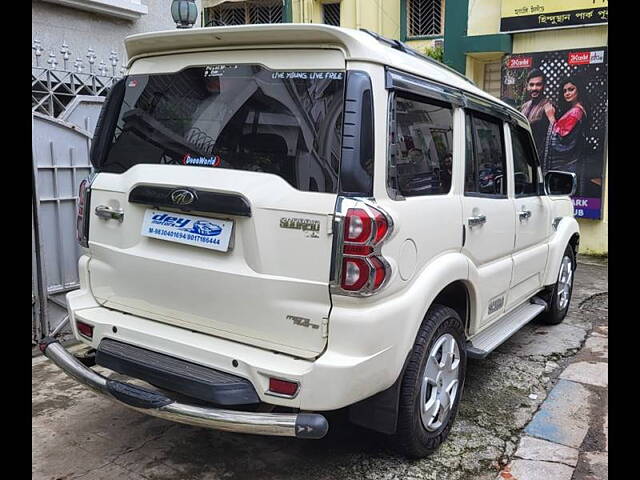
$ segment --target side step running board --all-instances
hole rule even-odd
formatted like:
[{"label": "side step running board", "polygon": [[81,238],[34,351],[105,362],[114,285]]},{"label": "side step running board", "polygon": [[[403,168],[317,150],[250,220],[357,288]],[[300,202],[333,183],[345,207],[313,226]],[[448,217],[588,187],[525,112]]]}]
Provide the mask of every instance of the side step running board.
[{"label": "side step running board", "polygon": [[533,297],[531,301],[518,307],[508,314],[495,322],[468,340],[466,347],[468,357],[480,359],[484,358],[491,352],[499,346],[526,324],[547,308],[546,302],[542,299],[538,297]]}]

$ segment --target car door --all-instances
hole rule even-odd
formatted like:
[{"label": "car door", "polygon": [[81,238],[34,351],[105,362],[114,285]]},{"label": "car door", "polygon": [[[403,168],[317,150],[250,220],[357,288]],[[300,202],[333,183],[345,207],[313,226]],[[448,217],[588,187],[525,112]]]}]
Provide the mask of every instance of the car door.
[{"label": "car door", "polygon": [[[459,189],[454,182],[461,180],[453,173],[463,156],[454,146],[454,107],[450,104],[417,94],[399,91],[394,93],[390,103],[392,109],[390,158],[387,187],[396,204],[389,207],[394,210],[394,220],[401,230],[404,238],[415,246],[415,268],[419,271],[427,264],[444,253],[459,249],[461,240]],[[400,272],[401,277],[405,282],[412,277]]]},{"label": "car door", "polygon": [[478,309],[470,326],[470,333],[474,334],[498,318],[504,310],[512,273],[512,254],[514,242],[515,228],[513,217],[513,203],[507,194],[509,174],[505,145],[505,126],[499,118],[475,111],[466,111],[465,118],[465,179],[464,194],[462,198],[465,239],[463,251],[470,260],[470,280],[476,287],[478,298]]},{"label": "car door", "polygon": [[515,242],[513,256],[513,272],[507,308],[516,306],[542,287],[542,276],[545,269],[548,253],[548,237],[551,229],[550,208],[549,201],[544,192],[539,164],[534,144],[530,132],[522,126],[511,124],[509,128],[508,155],[512,157],[513,165],[513,173],[512,182],[514,189],[513,204],[515,220]]}]

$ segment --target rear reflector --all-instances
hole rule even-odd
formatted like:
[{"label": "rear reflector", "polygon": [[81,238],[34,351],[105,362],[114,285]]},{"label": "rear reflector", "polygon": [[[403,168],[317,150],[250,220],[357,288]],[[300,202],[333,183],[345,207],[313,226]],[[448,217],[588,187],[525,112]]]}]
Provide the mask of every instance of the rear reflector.
[{"label": "rear reflector", "polygon": [[273,378],[269,378],[269,392],[274,393],[290,396],[294,396],[299,388],[297,383]]},{"label": "rear reflector", "polygon": [[77,328],[80,334],[87,338],[92,339],[93,335],[93,326],[92,326],[81,321],[76,321]]}]

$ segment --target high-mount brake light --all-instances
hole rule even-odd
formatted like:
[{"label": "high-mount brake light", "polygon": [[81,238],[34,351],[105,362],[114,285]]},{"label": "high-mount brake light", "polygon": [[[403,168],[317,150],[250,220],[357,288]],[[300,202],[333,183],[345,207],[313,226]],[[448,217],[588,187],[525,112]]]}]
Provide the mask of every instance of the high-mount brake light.
[{"label": "high-mount brake light", "polygon": [[83,247],[88,248],[88,242],[90,206],[90,181],[86,179],[80,183],[77,204],[77,216],[76,220],[77,242]]},{"label": "high-mount brake light", "polygon": [[348,208],[344,220],[344,226],[343,243],[341,247],[341,259],[340,289],[350,294],[365,295],[373,293],[382,286],[390,274],[388,264],[380,252],[380,245],[388,235],[391,228],[389,217],[381,211],[367,203],[357,201],[356,207]]}]

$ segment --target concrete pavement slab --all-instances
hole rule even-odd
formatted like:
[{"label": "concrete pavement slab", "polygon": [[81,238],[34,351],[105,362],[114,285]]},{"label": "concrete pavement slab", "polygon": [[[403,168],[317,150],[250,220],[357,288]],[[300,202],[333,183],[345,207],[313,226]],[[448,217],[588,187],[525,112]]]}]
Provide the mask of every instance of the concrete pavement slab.
[{"label": "concrete pavement slab", "polygon": [[567,351],[580,348],[586,336],[587,332],[582,328],[562,323],[562,324],[550,326],[544,325],[531,324],[531,328],[524,328],[513,336],[511,341],[502,345],[496,351],[522,356],[546,356],[554,354],[561,355],[565,354]]},{"label": "concrete pavement slab", "polygon": [[581,469],[578,478],[586,480],[608,480],[608,452],[584,452],[581,456],[581,461],[585,461]]},{"label": "concrete pavement slab", "polygon": [[578,461],[579,451],[574,448],[561,445],[537,438],[525,436],[521,438],[517,451],[515,453],[515,457],[522,459],[560,463],[573,467],[575,467]]},{"label": "concrete pavement slab", "polygon": [[608,387],[608,363],[600,362],[582,361],[584,362],[577,362],[570,365],[561,373],[560,378],[571,381],[601,387]]},{"label": "concrete pavement slab", "polygon": [[499,474],[496,480],[571,480],[574,469],[564,464],[540,461],[524,460],[515,460]]},{"label": "concrete pavement slab", "polygon": [[608,360],[608,338],[604,336],[597,336],[592,334],[585,343],[584,348],[603,360]]},{"label": "concrete pavement slab", "polygon": [[540,409],[535,415],[533,419],[525,429],[526,434],[571,447],[578,448],[585,437],[589,428],[589,409],[584,407],[589,404],[591,392],[581,384],[561,379],[552,390]]}]

